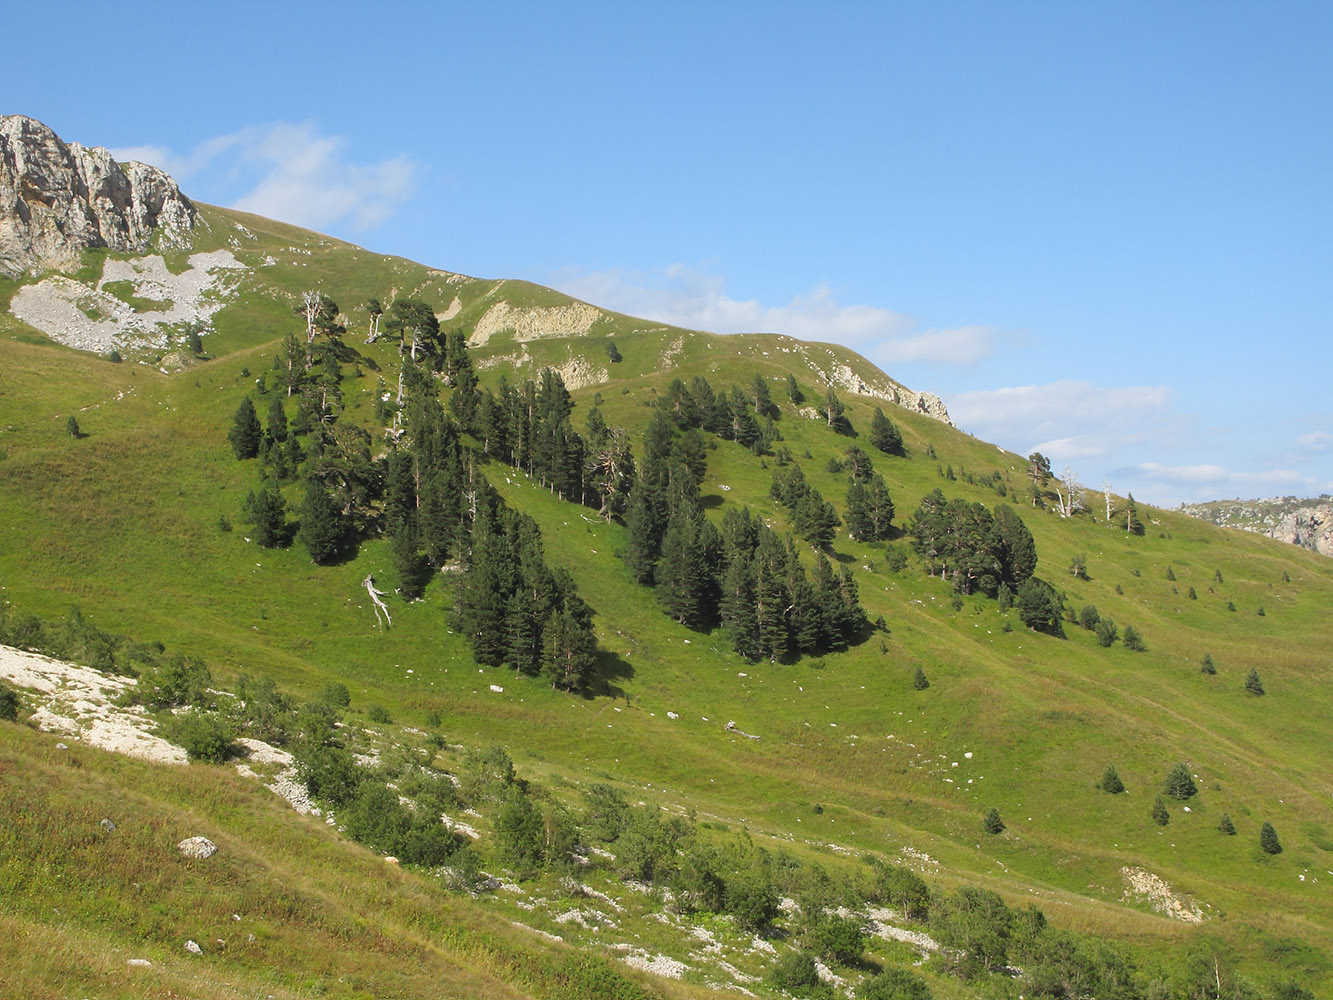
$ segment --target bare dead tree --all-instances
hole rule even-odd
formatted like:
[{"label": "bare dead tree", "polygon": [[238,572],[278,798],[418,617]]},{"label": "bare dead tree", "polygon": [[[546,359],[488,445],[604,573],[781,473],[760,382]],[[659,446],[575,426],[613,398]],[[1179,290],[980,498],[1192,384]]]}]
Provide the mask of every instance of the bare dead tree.
[{"label": "bare dead tree", "polygon": [[[363,585],[367,591],[373,603],[376,616],[377,623],[382,625],[386,630],[391,626],[391,618],[387,607],[382,600],[384,593],[375,589],[372,575],[367,575],[363,581]],[[381,614],[384,619],[381,621]]]}]

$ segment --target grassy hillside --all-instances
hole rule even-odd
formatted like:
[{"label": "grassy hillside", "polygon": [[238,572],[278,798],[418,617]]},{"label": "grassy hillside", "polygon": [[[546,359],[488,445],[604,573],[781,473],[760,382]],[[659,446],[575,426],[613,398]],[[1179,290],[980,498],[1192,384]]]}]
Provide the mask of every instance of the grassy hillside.
[{"label": "grassy hillside", "polygon": [[[197,249],[230,247],[251,268],[203,341],[209,359],[170,373],[131,358],[120,364],[60,346],[0,313],[0,592],[17,609],[58,617],[73,603],[101,627],[205,658],[222,682],[245,670],[307,697],[335,679],[353,691],[353,715],[379,704],[402,726],[439,729],[454,745],[506,745],[521,774],[571,794],[599,780],[836,867],[850,854],[928,854],[930,880],[995,888],[1015,907],[1034,900],[1058,926],[1125,942],[1166,963],[1198,941],[1213,942],[1256,979],[1292,977],[1318,990],[1333,987],[1333,791],[1326,765],[1333,567],[1314,553],[1144,506],[1142,537],[1088,513],[1068,520],[1031,505],[1025,460],[924,415],[848,389],[848,371],[873,388],[893,384],[849,350],[765,335],[719,337],[588,310],[547,288],[451,275],[239,213],[208,209]],[[345,366],[345,418],[376,428],[374,402],[397,381],[397,346],[365,343],[367,298],[421,297],[474,339],[472,355],[486,385],[558,366],[575,392],[577,425],[597,398],[607,421],[638,437],[671,379],[704,375],[718,390],[770,378],[783,443],[814,486],[842,512],[848,476],[828,464],[852,443],[786,401],[787,374],[817,403],[831,379],[893,495],[902,527],[928,491],[1013,508],[1035,536],[1042,578],[1145,637],[1146,652],[1099,646],[1092,633],[1067,622],[1064,640],[1032,632],[987,597],[959,598],[913,556],[896,572],[889,552],[909,543],[833,542],[838,561],[853,568],[866,612],[889,626],[849,651],[791,664],[745,663],[719,632],[699,635],[669,621],[620,559],[626,529],[555,497],[504,465],[484,469],[505,500],[540,523],[549,563],[566,567],[595,611],[603,672],[587,697],[555,693],[544,680],[478,666],[448,620],[453,590],[439,578],[411,605],[390,597],[394,628],[379,630],[361,579],[392,580],[387,542],[368,539],[341,565],[314,567],[303,548],[261,549],[247,541],[240,506],[257,481],[253,462],[236,462],[225,438],[238,402],[270,366],[282,335],[302,329],[292,310],[301,290],[318,287],[341,304],[358,362]],[[226,771],[197,765],[180,775],[79,750],[61,758],[47,737],[5,728],[5,814],[38,824],[6,846],[9,936],[50,935],[63,942],[54,959],[19,962],[12,974],[24,992],[71,992],[125,975],[107,955],[141,940],[165,956],[166,924],[207,898],[198,934],[219,938],[240,894],[259,906],[272,890],[313,926],[259,913],[285,930],[218,973],[215,995],[315,995],[314,978],[379,995],[493,995],[549,995],[516,954],[565,963],[565,951],[513,928],[504,893],[471,903],[383,864]],[[785,533],[789,516],[768,497],[775,461],[723,440],[709,451],[702,492],[712,517],[743,503]],[[152,852],[203,825],[245,849],[220,873],[155,865]],[[1127,892],[1126,867],[1155,872],[1204,915],[1199,927],[1175,922]],[[1160,828],[1148,813],[1168,768],[1187,762],[1201,790]],[[121,796],[132,795],[143,817],[112,843],[78,833]],[[906,457],[874,453],[865,436],[878,405],[902,428]],[[147,868],[166,899],[157,925],[137,915]],[[96,866],[105,913],[69,884]],[[1257,846],[1264,820],[1278,829],[1285,851],[1271,858]],[[1129,791],[1113,797],[1093,787],[1112,763]],[[341,953],[370,957],[362,972],[322,965]],[[1003,835],[983,834],[980,816],[992,806],[1005,818]],[[173,976],[174,957],[153,989],[194,993]],[[1261,673],[1265,696],[1243,690],[1250,669]],[[523,322],[552,329],[568,335],[527,337]],[[1237,837],[1217,833],[1222,812],[1236,822]],[[14,872],[51,871],[39,886]],[[1067,569],[1082,553],[1087,579]],[[1006,496],[985,483],[997,471]],[[85,437],[65,432],[74,414]],[[914,689],[917,666],[931,686]],[[609,361],[608,336],[624,360]]]}]

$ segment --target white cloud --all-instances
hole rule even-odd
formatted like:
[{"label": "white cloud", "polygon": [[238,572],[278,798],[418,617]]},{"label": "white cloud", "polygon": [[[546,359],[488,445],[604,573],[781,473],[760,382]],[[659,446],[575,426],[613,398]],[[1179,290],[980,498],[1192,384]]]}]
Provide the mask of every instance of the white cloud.
[{"label": "white cloud", "polygon": [[558,274],[555,280],[560,288],[578,297],[618,311],[682,327],[720,333],[765,332],[783,333],[801,339],[856,343],[886,337],[911,329],[910,319],[882,307],[838,304],[829,285],[820,283],[810,290],[796,295],[784,306],[765,306],[756,299],[738,300],[727,294],[725,278],[679,263],[656,273],[614,271]]},{"label": "white cloud", "polygon": [[1322,431],[1314,431],[1297,438],[1297,443],[1309,453],[1323,453],[1333,448],[1333,434]]},{"label": "white cloud", "polygon": [[899,337],[892,337],[876,345],[871,352],[873,359],[882,364],[897,364],[917,362],[972,364],[989,356],[993,353],[999,330],[993,326],[969,325],[955,328],[934,329]]},{"label": "white cloud", "polygon": [[[137,159],[166,169],[187,191],[209,201],[207,180],[215,181],[222,191],[240,184],[242,192],[225,197],[231,207],[311,228],[322,228],[344,221],[360,231],[380,223],[414,194],[422,168],[408,157],[400,155],[369,164],[352,163],[346,157],[346,142],[342,137],[322,134],[310,123],[278,122],[248,127],[237,132],[204,140],[183,155],[159,146],[128,147],[111,151],[117,159]],[[188,184],[198,178],[199,187]]]},{"label": "white cloud", "polygon": [[775,332],[806,340],[835,342],[863,350],[878,363],[930,362],[950,364],[973,363],[991,354],[998,331],[990,327],[976,326],[918,331],[913,318],[878,306],[839,303],[827,282],[793,296],[785,305],[766,305],[755,299],[735,299],[728,294],[726,278],[687,265],[676,264],[657,272],[562,272],[552,282],[563,291],[604,307],[667,324],[718,333]]},{"label": "white cloud", "polygon": [[1056,462],[1108,455],[1118,448],[1179,431],[1185,419],[1171,410],[1171,390],[1165,386],[1102,387],[1081,380],[1062,380],[1047,384],[1011,387],[963,393],[947,400],[950,413],[959,426],[984,439],[995,441],[1023,454],[1038,450]]}]

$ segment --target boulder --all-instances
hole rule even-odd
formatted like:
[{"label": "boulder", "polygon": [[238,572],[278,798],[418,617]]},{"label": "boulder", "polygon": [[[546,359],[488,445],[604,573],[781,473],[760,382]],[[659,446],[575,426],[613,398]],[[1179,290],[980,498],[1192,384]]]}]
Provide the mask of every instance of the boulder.
[{"label": "boulder", "polygon": [[202,860],[213,856],[217,851],[216,845],[203,836],[196,836],[185,839],[178,844],[178,848],[182,856],[189,859]]}]

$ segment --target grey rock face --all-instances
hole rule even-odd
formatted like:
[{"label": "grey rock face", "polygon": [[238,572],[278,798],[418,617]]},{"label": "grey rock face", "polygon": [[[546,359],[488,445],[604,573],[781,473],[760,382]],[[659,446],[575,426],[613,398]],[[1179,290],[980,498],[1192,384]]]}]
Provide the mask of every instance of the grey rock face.
[{"label": "grey rock face", "polygon": [[1333,504],[1324,503],[1303,508],[1285,515],[1268,533],[1272,537],[1292,543],[1327,556],[1333,556]]},{"label": "grey rock face", "polygon": [[64,143],[50,128],[32,118],[0,115],[0,274],[15,276],[44,269],[77,265],[82,249],[100,247],[129,252],[143,251],[159,227],[170,245],[181,245],[198,218],[195,208],[167,174],[155,167],[135,162],[118,164],[106,149]]}]

